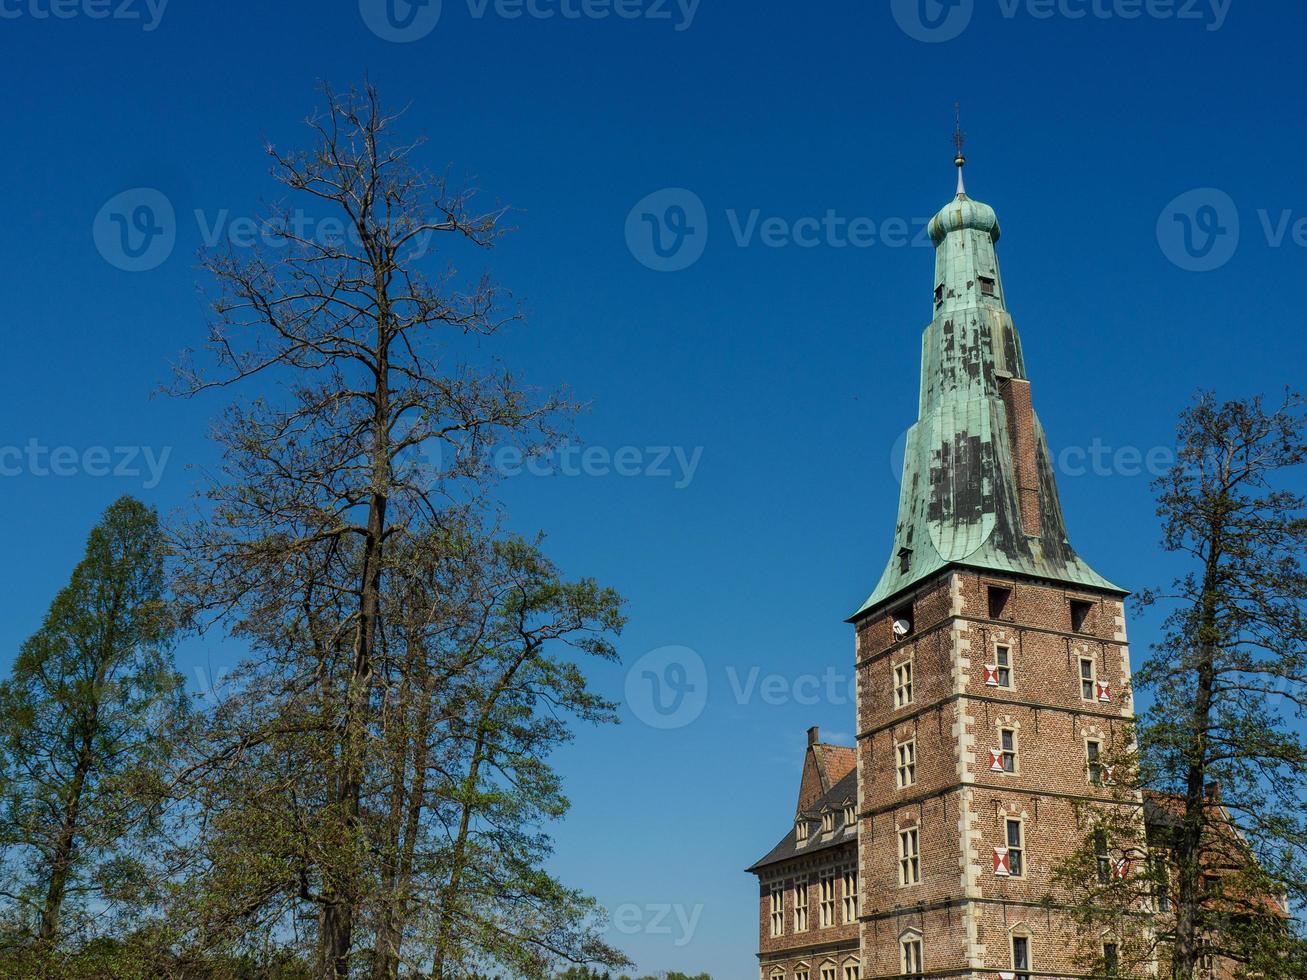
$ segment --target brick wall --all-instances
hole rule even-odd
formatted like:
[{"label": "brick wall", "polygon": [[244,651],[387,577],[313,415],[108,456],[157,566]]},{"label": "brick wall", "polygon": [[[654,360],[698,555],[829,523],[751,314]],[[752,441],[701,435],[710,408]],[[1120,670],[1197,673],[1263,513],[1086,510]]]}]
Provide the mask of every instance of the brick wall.
[{"label": "brick wall", "polygon": [[[922,585],[914,594],[857,622],[859,689],[860,857],[863,885],[861,935],[863,978],[900,976],[902,939],[920,936],[927,975],[991,977],[1010,968],[1013,935],[1027,938],[1034,976],[1075,976],[1075,954],[1103,937],[1080,937],[1066,915],[1039,905],[1052,888],[1051,868],[1079,845],[1088,829],[1079,823],[1080,804],[1110,803],[1110,790],[1090,784],[1085,742],[1092,738],[1107,746],[1125,733],[1132,709],[1124,611],[1119,597],[1066,590],[1046,583],[954,570]],[[1020,821],[1024,866],[1020,877],[994,874],[995,849],[1007,847],[1007,820]],[[918,829],[921,881],[904,886],[900,874],[899,832],[908,827]],[[896,745],[915,742],[916,780],[910,787],[898,785]],[[1013,732],[1014,771],[994,772],[990,749],[1002,750],[1002,730]],[[895,705],[895,667],[912,662],[912,703]],[[999,645],[1006,647],[1011,675],[1006,688],[989,683]],[[910,601],[914,630],[907,638],[896,637],[891,624]],[[992,619],[988,588],[1011,590],[999,617]],[[1092,697],[1082,697],[1081,658],[1092,662]],[[1075,623],[1071,601],[1087,604],[1083,622]]]}]

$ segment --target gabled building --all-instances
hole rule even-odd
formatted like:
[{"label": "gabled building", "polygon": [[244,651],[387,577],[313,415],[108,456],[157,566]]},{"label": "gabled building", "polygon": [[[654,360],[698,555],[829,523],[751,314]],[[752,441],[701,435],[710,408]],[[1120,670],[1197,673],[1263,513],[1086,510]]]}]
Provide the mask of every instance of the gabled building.
[{"label": "gabled building", "polygon": [[748,870],[759,877],[762,897],[760,905],[760,952],[762,975],[807,980],[857,980],[860,975],[858,907],[858,834],[856,751],[852,748],[820,743],[818,728],[810,730],[793,824],[777,846]]},{"label": "gabled building", "polygon": [[[959,151],[957,193],[930,222],[936,273],[922,297],[934,314],[922,337],[920,417],[908,434],[898,517],[889,561],[867,600],[853,616],[858,682],[855,772],[835,780],[815,760],[842,758],[832,747],[810,744],[796,828],[752,870],[759,877],[761,980],[847,980],[897,977],[986,978],[1079,977],[1074,957],[1085,941],[1102,941],[1106,957],[1113,954],[1111,937],[1081,937],[1067,916],[1044,906],[1053,868],[1084,841],[1077,814],[1084,803],[1144,809],[1141,800],[1121,800],[1103,785],[1100,759],[1133,719],[1123,590],[1088,566],[1069,541],[1048,446],[997,260],[1000,225],[993,209],[966,194]],[[856,928],[843,913],[843,900],[853,893]],[[826,926],[829,882],[837,915]]]}]

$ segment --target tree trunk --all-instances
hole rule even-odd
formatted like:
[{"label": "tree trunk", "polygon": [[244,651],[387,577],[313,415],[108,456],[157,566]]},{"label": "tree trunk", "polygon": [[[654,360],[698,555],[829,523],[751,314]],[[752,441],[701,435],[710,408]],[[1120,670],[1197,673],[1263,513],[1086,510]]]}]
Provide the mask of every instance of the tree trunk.
[{"label": "tree trunk", "polygon": [[1176,935],[1172,955],[1172,980],[1193,980],[1201,957],[1202,849],[1208,820],[1206,787],[1208,742],[1216,674],[1215,663],[1218,644],[1217,595],[1224,530],[1224,516],[1218,512],[1211,520],[1209,533],[1210,549],[1206,560],[1200,605],[1197,641],[1198,650],[1197,681],[1191,718],[1192,747],[1188,765],[1184,815],[1176,847],[1176,861],[1178,869],[1178,892],[1176,910]]},{"label": "tree trunk", "polygon": [[388,348],[391,334],[382,259],[374,256],[377,299],[377,363],[373,393],[372,485],[359,579],[359,616],[342,733],[341,774],[335,798],[344,818],[347,837],[345,867],[334,870],[321,920],[318,969],[320,980],[348,980],[355,921],[362,898],[361,870],[353,853],[360,822],[362,788],[373,675],[373,657],[376,627],[380,615],[381,567],[391,469],[389,432],[391,421]]},{"label": "tree trunk", "polygon": [[79,752],[69,796],[65,804],[64,814],[51,856],[49,876],[40,921],[38,937],[42,946],[52,946],[57,938],[59,919],[73,865],[83,791],[92,765],[92,739],[85,735]]}]

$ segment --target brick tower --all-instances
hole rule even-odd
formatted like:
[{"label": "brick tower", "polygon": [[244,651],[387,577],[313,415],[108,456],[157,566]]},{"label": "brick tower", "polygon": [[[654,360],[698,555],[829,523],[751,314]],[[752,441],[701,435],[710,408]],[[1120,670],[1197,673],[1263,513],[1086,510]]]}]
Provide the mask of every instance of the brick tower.
[{"label": "brick tower", "polygon": [[1006,303],[995,248],[1000,233],[995,211],[965,194],[960,148],[958,192],[928,228],[936,251],[932,321],[923,334],[919,419],[908,432],[898,520],[890,560],[875,590],[854,616],[858,681],[856,757],[811,735],[794,823],[778,845],[750,869],[758,880],[761,980],[876,980],[893,977],[1000,978],[1078,978],[1077,954],[1098,953],[1110,964],[1113,936],[1081,936],[1068,915],[1043,903],[1052,890],[1052,869],[1084,841],[1086,805],[1129,807],[1145,819],[1143,799],[1119,796],[1106,786],[1101,758],[1119,747],[1133,717],[1122,590],[1092,571],[1069,544],[1046,439],[1034,410],[1020,342]]},{"label": "brick tower", "polygon": [[1034,411],[1019,339],[1007,306],[995,248],[1000,233],[995,211],[965,194],[960,148],[958,192],[928,227],[936,252],[932,321],[923,334],[920,417],[908,434],[899,514],[890,561],[874,591],[854,617],[859,685],[857,720],[861,977],[1078,977],[1072,953],[1095,938],[1076,935],[1069,918],[1039,904],[1050,891],[1052,867],[1080,844],[1086,831],[1077,821],[1078,804],[1110,800],[1098,760],[1132,716],[1123,591],[1094,572],[1070,546],[1045,436]]}]

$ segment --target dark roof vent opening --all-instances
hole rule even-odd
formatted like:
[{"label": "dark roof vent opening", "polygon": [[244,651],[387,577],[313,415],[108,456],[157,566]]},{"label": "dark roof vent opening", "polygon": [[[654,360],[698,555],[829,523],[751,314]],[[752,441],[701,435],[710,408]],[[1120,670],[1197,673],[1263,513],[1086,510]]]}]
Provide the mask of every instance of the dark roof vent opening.
[{"label": "dark roof vent opening", "polygon": [[989,586],[987,591],[989,619],[1003,619],[1007,604],[1012,594],[1012,589],[998,586]]},{"label": "dark roof vent opening", "polygon": [[992,278],[980,275],[979,280],[981,294],[985,296],[995,296],[996,281]]},{"label": "dark roof vent opening", "polygon": [[1087,623],[1094,606],[1092,602],[1072,599],[1070,603],[1070,607],[1072,631],[1079,633],[1086,632]]}]

